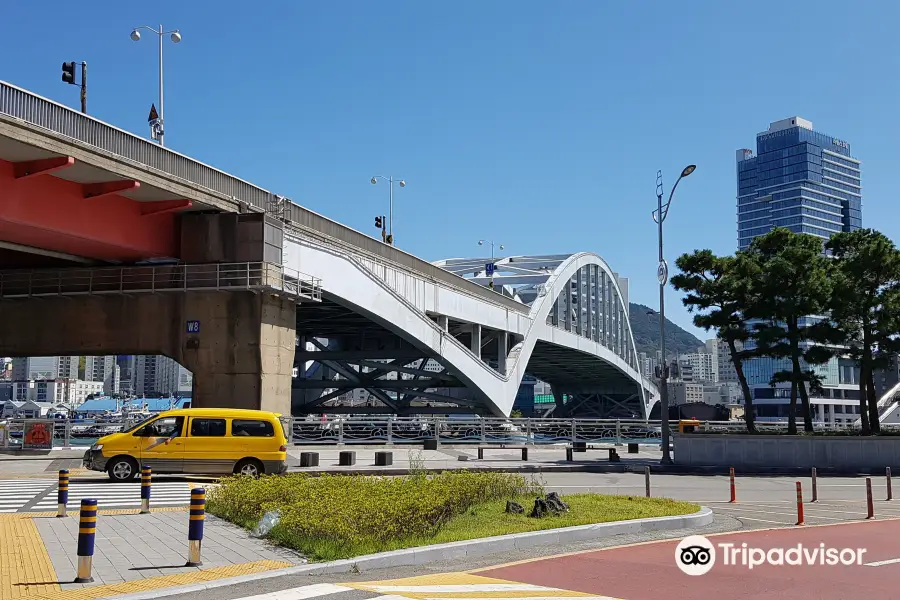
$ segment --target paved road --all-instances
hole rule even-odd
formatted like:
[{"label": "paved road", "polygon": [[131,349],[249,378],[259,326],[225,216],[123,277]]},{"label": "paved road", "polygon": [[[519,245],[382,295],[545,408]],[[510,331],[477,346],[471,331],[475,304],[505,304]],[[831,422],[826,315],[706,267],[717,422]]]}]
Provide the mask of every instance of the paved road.
[{"label": "paved road", "polygon": [[[57,510],[57,481],[46,479],[28,479],[0,480],[0,513],[48,512]],[[97,499],[100,509],[128,509],[140,507],[140,482],[116,483],[101,479],[90,479],[70,482],[69,490],[68,511],[77,511],[82,499],[87,498]],[[169,479],[153,482],[150,504],[154,507],[180,507],[189,505],[191,487],[195,487],[186,479]]]},{"label": "paved road", "polygon": [[[715,545],[715,558],[709,572],[696,576],[685,575],[676,565],[676,540],[658,543],[590,552],[479,571],[478,575],[543,586],[557,586],[586,593],[635,600],[656,600],[662,596],[670,600],[685,600],[709,597],[727,598],[731,600],[759,600],[773,598],[840,600],[859,598],[870,600],[897,599],[900,586],[900,550],[896,543],[900,530],[900,521],[886,521],[739,533],[711,537],[708,541]],[[824,560],[813,558],[814,565],[762,565],[751,568],[740,560],[725,564],[726,550],[720,545],[729,543],[740,549],[744,545],[767,552],[774,548],[785,549],[799,545],[810,551],[825,549],[863,549],[855,563],[829,566]]]}]

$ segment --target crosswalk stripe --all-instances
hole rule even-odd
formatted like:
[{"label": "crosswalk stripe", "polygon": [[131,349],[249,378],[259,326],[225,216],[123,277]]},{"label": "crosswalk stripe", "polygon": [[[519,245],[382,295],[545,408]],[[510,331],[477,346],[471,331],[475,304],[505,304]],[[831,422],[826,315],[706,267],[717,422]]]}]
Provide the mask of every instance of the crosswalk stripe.
[{"label": "crosswalk stripe", "polygon": [[332,584],[314,584],[306,586],[241,598],[238,600],[303,600],[342,592],[355,591],[354,588],[345,587]]}]

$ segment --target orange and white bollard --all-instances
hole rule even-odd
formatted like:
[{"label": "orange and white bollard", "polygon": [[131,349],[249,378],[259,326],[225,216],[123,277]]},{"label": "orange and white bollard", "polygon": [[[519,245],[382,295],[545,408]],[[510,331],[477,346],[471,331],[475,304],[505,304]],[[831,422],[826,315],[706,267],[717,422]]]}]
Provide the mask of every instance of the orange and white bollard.
[{"label": "orange and white bollard", "polygon": [[733,467],[730,467],[730,503],[736,503],[736,496],[735,475],[735,471]]},{"label": "orange and white bollard", "polygon": [[796,525],[804,525],[804,514],[802,494],[802,486],[801,482],[797,481],[796,483],[796,487],[797,517],[797,521]]},{"label": "orange and white bollard", "polygon": [[874,519],[874,508],[872,491],[871,478],[867,477],[866,479],[867,505],[868,513],[866,519]]},{"label": "orange and white bollard", "polygon": [[886,467],[886,494],[887,492],[886,500],[891,502],[892,498],[892,488],[891,475],[891,471],[890,467]]},{"label": "orange and white bollard", "polygon": [[817,471],[815,467],[812,467],[811,472],[811,477],[812,495],[811,502],[813,503],[817,502],[818,498],[817,493]]}]

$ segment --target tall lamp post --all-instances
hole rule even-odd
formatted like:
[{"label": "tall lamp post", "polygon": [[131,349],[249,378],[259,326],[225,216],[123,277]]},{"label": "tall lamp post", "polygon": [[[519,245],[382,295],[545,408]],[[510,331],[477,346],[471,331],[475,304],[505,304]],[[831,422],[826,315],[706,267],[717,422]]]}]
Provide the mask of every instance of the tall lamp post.
[{"label": "tall lamp post", "polygon": [[670,436],[669,425],[669,413],[667,384],[668,374],[668,364],[666,356],[665,335],[665,307],[664,298],[665,286],[668,280],[668,267],[664,259],[663,250],[663,225],[676,188],[681,179],[690,175],[696,169],[696,165],[690,165],[684,168],[671,190],[667,202],[663,204],[663,194],[662,173],[658,170],[657,179],[657,187],[658,209],[652,213],[654,222],[658,224],[658,248],[659,260],[657,273],[659,284],[659,310],[662,364],[658,369],[660,393],[661,438],[663,454],[661,464],[672,464],[669,445]]},{"label": "tall lamp post", "polygon": [[168,34],[173,43],[179,43],[182,37],[178,29],[168,32],[164,31],[163,26],[159,25],[159,30],[156,30],[149,26],[144,25],[134,28],[131,34],[131,39],[138,42],[141,38],[140,29],[146,29],[158,36],[159,46],[159,114],[158,119],[150,119],[156,122],[151,124],[154,136],[158,141],[161,146],[164,146],[164,96],[163,92],[164,88],[163,81],[163,36]]},{"label": "tall lamp post", "polygon": [[[495,244],[493,241],[483,240],[479,240],[478,245],[482,246],[485,244],[489,244],[491,248],[491,268],[489,288],[494,289],[494,273],[493,269],[494,259],[494,252]],[[504,246],[500,244],[498,249],[503,250]]]},{"label": "tall lamp post", "polygon": [[[394,241],[392,229],[393,215],[393,186],[394,180],[392,176],[388,177],[385,177],[381,175],[376,175],[371,178],[371,183],[376,185],[379,178],[388,182],[390,191],[390,206],[388,226],[388,235],[386,240],[389,245],[393,245],[393,241]],[[400,179],[398,183],[401,188],[406,186],[405,180]]]}]

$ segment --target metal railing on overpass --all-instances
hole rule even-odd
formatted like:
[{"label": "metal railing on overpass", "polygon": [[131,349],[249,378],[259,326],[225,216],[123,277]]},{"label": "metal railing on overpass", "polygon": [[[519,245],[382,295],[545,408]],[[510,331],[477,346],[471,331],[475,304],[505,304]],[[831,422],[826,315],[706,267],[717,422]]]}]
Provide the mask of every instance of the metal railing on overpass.
[{"label": "metal railing on overpass", "polygon": [[42,297],[198,291],[274,291],[302,300],[321,301],[321,282],[316,278],[276,265],[260,262],[185,264],[142,266],[0,271],[0,298],[37,298]]},{"label": "metal railing on overpass", "polygon": [[[269,212],[272,206],[280,204],[281,196],[167,148],[11,84],[0,81],[0,113],[49,132],[96,148],[125,159],[142,168],[190,183],[234,205],[236,212],[242,203],[258,211]],[[407,270],[512,310],[527,312],[528,306],[460,277],[417,257],[309,210],[290,201],[283,211],[284,224],[300,234],[338,245],[348,246]]]},{"label": "metal railing on overpass", "polygon": [[[659,444],[661,421],[598,419],[528,419],[417,417],[352,417],[330,416],[325,418],[316,417],[284,418],[283,425],[291,443],[300,446],[328,445],[421,445],[427,440],[435,440],[442,445],[474,445],[483,444],[547,446],[569,444]],[[95,419],[54,420],[53,447],[58,448],[86,448],[102,437],[135,423],[134,419],[99,417]],[[19,449],[27,422],[41,421],[46,423],[47,419],[14,419],[0,419],[0,428],[5,428],[6,434],[0,448]],[[697,432],[742,433],[747,429],[742,421],[702,421]],[[760,422],[756,425],[760,433],[786,432],[787,423]],[[858,429],[849,423],[838,424],[816,423],[817,431],[854,431]],[[678,431],[678,420],[669,422],[673,431]],[[885,429],[899,429],[900,425],[884,425]]]}]

